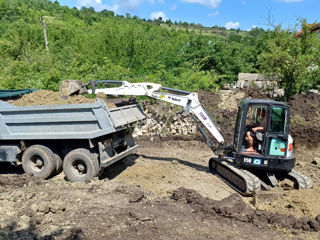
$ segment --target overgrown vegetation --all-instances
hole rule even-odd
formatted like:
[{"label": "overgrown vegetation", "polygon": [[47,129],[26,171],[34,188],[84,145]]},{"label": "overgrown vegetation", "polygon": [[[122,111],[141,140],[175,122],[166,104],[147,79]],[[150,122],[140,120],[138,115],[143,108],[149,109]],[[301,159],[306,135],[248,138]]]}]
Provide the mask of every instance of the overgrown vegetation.
[{"label": "overgrown vegetation", "polygon": [[[319,37],[309,34],[307,28],[302,38],[294,38],[294,32],[280,29],[266,31],[260,28],[255,28],[248,32],[237,30],[228,31],[220,27],[206,28],[193,24],[156,21],[146,21],[136,17],[116,15],[110,11],[95,12],[93,8],[71,9],[67,7],[61,7],[58,2],[53,2],[46,0],[0,0],[0,88],[37,88],[57,90],[60,82],[65,79],[81,79],[85,81],[96,79],[106,79],[157,82],[169,87],[174,87],[186,90],[195,91],[199,89],[213,91],[226,83],[231,83],[235,81],[239,72],[255,72],[276,73],[289,94],[316,87],[319,83],[319,48]],[[47,32],[49,44],[49,51],[45,50],[43,32],[40,19],[43,15],[47,26]]]}]

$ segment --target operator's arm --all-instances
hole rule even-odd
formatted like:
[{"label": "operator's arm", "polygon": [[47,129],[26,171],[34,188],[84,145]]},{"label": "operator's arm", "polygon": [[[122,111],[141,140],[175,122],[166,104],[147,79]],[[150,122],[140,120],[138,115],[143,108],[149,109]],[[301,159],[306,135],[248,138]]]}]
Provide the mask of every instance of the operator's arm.
[{"label": "operator's arm", "polygon": [[264,129],[264,127],[260,126],[258,127],[256,127],[252,128],[252,131],[255,132],[259,130],[263,131]]}]

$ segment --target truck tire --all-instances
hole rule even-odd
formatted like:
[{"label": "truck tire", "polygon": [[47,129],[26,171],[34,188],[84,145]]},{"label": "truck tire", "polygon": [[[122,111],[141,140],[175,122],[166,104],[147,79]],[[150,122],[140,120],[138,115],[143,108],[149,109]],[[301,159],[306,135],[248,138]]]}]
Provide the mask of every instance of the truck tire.
[{"label": "truck tire", "polygon": [[56,159],[54,155],[50,149],[42,145],[32,145],[25,150],[22,156],[22,165],[25,172],[26,173],[43,179],[47,179],[48,178],[54,174],[56,170]]},{"label": "truck tire", "polygon": [[99,162],[96,155],[91,153],[89,150],[81,148],[73,150],[66,155],[63,161],[63,169],[66,176],[69,181],[74,182],[82,182],[88,179],[95,177],[99,174],[100,166],[99,167]]},{"label": "truck tire", "polygon": [[63,164],[63,162],[61,158],[58,154],[54,153],[54,156],[56,160],[56,169],[55,174],[58,174],[62,172]]}]

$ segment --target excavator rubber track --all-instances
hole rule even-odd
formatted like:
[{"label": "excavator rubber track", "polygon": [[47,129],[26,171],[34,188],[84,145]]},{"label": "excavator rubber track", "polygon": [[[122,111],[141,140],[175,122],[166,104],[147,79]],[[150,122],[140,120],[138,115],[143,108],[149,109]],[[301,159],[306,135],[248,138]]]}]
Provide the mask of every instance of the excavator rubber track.
[{"label": "excavator rubber track", "polygon": [[292,180],[295,184],[295,188],[300,189],[308,189],[312,187],[312,180],[308,177],[294,170],[293,170],[288,173],[288,178]]},{"label": "excavator rubber track", "polygon": [[215,173],[230,186],[234,189],[241,194],[245,196],[250,196],[257,192],[261,190],[261,184],[260,179],[253,174],[246,170],[238,168],[234,163],[218,158],[211,158],[209,161],[209,170]]}]

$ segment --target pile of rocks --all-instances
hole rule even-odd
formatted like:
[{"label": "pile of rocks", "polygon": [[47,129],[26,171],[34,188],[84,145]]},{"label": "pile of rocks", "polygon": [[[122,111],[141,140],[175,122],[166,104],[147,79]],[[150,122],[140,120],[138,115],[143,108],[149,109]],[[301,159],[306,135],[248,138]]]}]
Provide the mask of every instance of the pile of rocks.
[{"label": "pile of rocks", "polygon": [[142,122],[137,125],[134,132],[134,136],[140,136],[145,135],[150,136],[159,135],[162,137],[169,135],[186,135],[193,134],[197,133],[197,129],[196,125],[190,115],[181,108],[181,107],[163,102],[148,101],[141,104],[141,105],[146,115],[146,121]]}]

